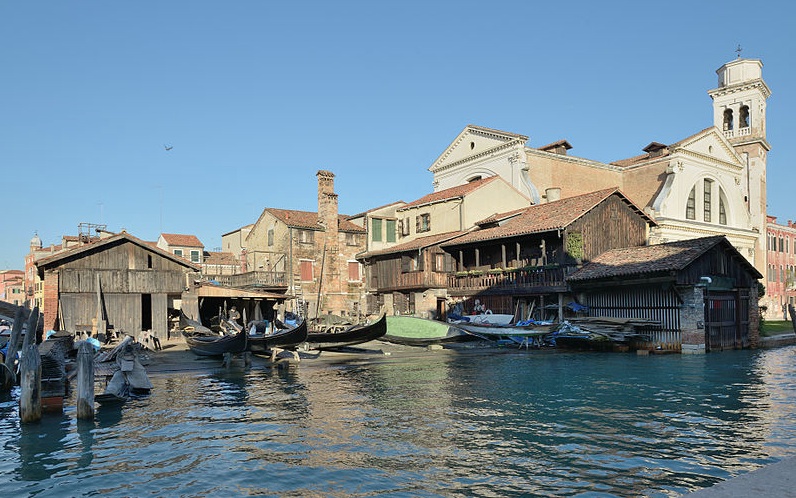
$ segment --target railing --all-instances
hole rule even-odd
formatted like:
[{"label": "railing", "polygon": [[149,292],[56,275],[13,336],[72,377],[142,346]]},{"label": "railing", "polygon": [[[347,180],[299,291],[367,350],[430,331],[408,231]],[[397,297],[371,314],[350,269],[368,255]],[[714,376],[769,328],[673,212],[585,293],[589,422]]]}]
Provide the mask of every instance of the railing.
[{"label": "railing", "polygon": [[501,289],[505,290],[518,289],[565,287],[565,276],[574,271],[575,267],[556,267],[554,268],[520,269],[507,272],[487,271],[480,275],[472,272],[452,274],[448,278],[448,290],[463,290],[474,291],[488,289]]},{"label": "railing", "polygon": [[448,273],[415,271],[400,274],[394,279],[379,286],[380,292],[412,289],[435,288],[445,288],[448,283]]},{"label": "railing", "polygon": [[249,272],[232,275],[220,275],[213,278],[221,284],[237,288],[258,287],[265,287],[269,288],[274,287],[286,288],[288,286],[286,272],[262,271]]},{"label": "railing", "polygon": [[729,139],[736,137],[748,136],[751,135],[751,127],[744,127],[737,130],[724,130],[724,136]]}]

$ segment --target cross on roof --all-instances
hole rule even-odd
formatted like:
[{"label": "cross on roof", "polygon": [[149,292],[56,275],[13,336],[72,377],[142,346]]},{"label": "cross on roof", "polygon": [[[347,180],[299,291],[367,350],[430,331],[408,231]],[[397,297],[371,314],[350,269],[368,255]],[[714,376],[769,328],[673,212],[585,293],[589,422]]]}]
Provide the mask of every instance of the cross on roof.
[{"label": "cross on roof", "polygon": [[735,51],[737,54],[737,58],[740,58],[741,56],[742,48],[739,43],[736,48]]}]

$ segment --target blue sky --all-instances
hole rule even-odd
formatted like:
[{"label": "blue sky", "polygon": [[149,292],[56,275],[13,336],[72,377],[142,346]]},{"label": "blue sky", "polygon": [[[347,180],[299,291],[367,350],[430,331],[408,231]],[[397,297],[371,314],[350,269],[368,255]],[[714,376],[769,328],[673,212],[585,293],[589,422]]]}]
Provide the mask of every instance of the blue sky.
[{"label": "blue sky", "polygon": [[160,232],[196,234],[209,251],[221,246],[221,235],[256,220],[265,207],[316,211],[316,173],[320,168],[334,172],[341,213],[353,214],[397,200],[413,200],[432,191],[430,165],[468,123],[528,135],[532,147],[566,138],[573,146],[570,154],[606,162],[633,156],[652,141],[672,143],[712,125],[712,106],[706,91],[717,86],[716,69],[733,58],[740,43],[743,57],[762,59],[765,80],[773,92],[768,102],[768,210],[782,222],[796,218],[796,207],[791,201],[796,183],[795,92],[787,90],[796,76],[796,4],[788,2],[693,1],[646,2],[420,1],[190,1],[37,1],[0,3],[0,164],[2,168],[5,225],[0,244],[0,268],[22,268],[31,237],[37,232],[46,245],[59,243],[62,234],[77,235],[79,223],[100,223],[154,241]]}]

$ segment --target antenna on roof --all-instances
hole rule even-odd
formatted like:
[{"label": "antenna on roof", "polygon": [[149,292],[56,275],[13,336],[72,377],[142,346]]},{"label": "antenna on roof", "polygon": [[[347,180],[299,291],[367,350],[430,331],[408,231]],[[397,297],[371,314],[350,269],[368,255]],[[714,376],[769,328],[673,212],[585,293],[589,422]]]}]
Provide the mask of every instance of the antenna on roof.
[{"label": "antenna on roof", "polygon": [[736,49],[735,50],[736,54],[737,52],[737,58],[740,59],[742,50],[742,48],[740,44],[738,44]]}]

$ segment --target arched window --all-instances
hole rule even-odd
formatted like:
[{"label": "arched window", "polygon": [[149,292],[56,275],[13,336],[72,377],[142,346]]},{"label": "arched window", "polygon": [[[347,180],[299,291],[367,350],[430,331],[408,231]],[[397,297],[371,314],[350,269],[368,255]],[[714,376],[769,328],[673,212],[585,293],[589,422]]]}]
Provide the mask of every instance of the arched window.
[{"label": "arched window", "polygon": [[692,187],[692,188],[688,197],[686,209],[686,219],[695,220],[695,204],[696,190],[696,186]]},{"label": "arched window", "polygon": [[732,109],[727,109],[724,111],[723,122],[723,130],[726,131],[733,130],[733,113]]},{"label": "arched window", "polygon": [[727,225],[726,201],[726,197],[723,190],[719,186],[719,218],[718,222],[722,225]]},{"label": "arched window", "polygon": [[710,222],[712,218],[712,180],[708,179],[705,179],[703,185],[704,183],[703,202],[703,220],[706,222]]},{"label": "arched window", "polygon": [[739,128],[745,128],[751,126],[750,120],[749,107],[744,105],[740,107],[739,114]]}]

